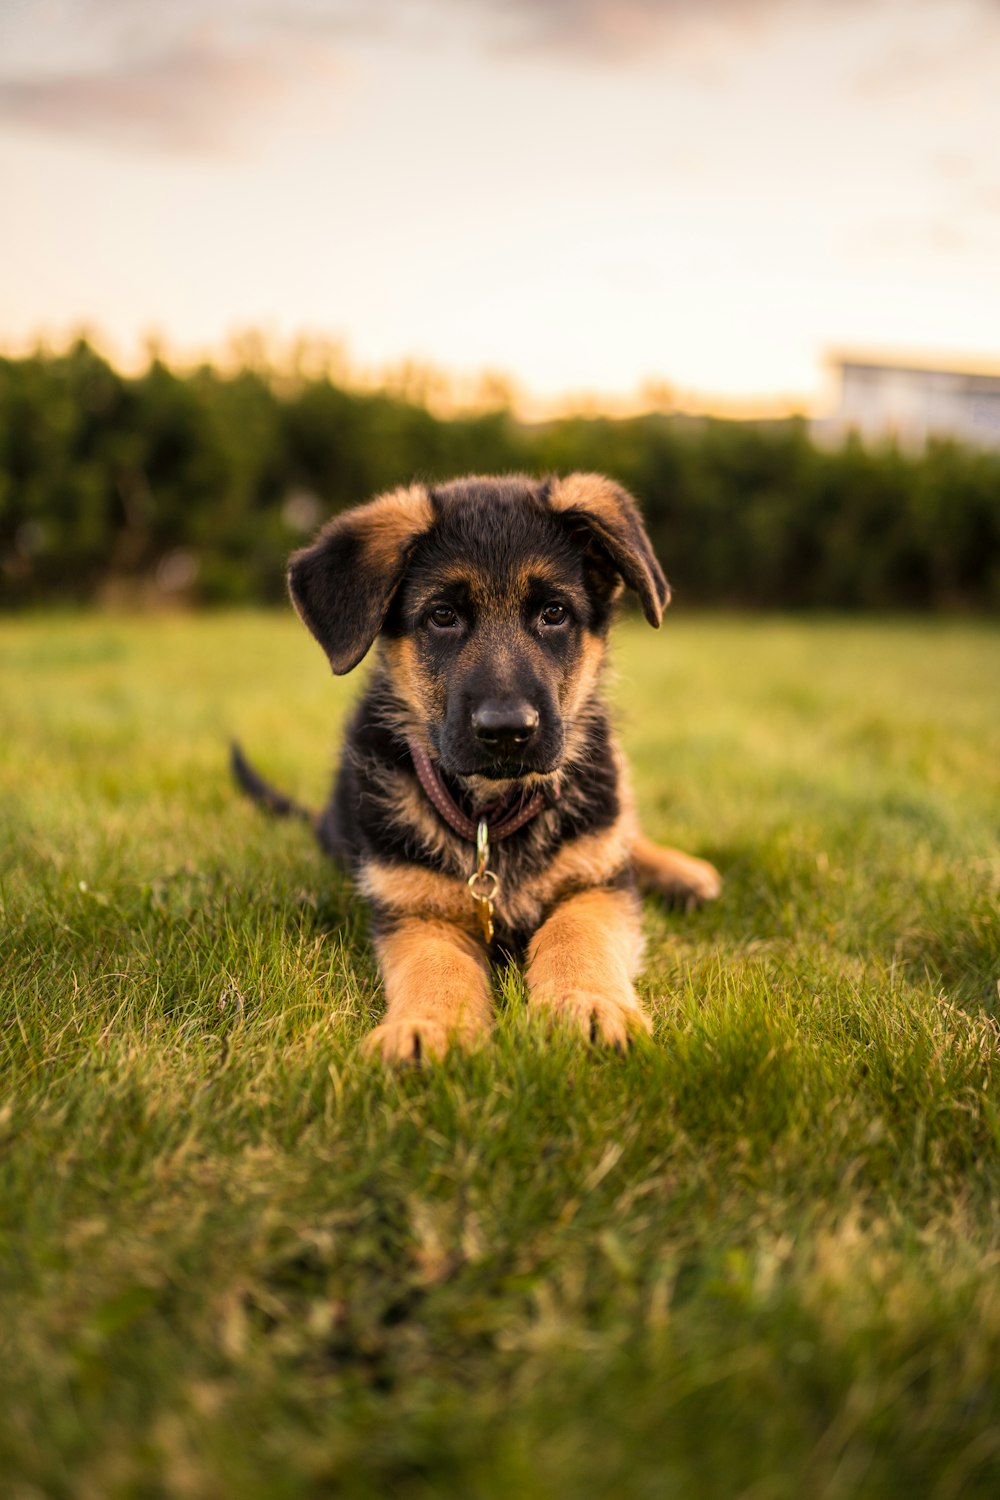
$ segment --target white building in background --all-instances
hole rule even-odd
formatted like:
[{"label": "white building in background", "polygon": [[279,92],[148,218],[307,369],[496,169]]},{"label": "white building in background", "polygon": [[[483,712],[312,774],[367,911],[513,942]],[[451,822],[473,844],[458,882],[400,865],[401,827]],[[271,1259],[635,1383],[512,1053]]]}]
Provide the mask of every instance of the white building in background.
[{"label": "white building in background", "polygon": [[835,357],[831,363],[839,378],[839,403],[831,416],[817,420],[813,425],[817,438],[824,441],[840,441],[853,432],[867,442],[895,441],[909,451],[922,448],[931,437],[945,438],[976,446],[1000,449],[1000,373],[971,372],[851,357]]}]

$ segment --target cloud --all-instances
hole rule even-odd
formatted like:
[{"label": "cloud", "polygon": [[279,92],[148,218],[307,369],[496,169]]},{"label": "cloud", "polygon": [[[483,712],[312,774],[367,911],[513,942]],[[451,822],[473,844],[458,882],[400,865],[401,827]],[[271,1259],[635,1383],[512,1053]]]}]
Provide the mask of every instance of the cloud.
[{"label": "cloud", "polygon": [[[995,39],[1000,13],[1000,0],[431,0],[438,10],[451,8],[454,15],[477,11],[485,18],[491,38],[526,51],[537,51],[611,65],[631,64],[655,54],[700,50],[719,51],[753,41],[771,25],[815,25],[848,16],[867,21],[878,13],[899,18],[898,43],[885,64],[886,73],[908,74],[911,65],[911,34],[921,26],[937,27],[943,35],[964,28],[973,49],[985,38]],[[368,4],[387,12],[399,11],[407,0],[368,0]],[[934,48],[912,59],[915,69],[933,68]]]},{"label": "cloud", "polygon": [[132,148],[187,152],[228,151],[244,137],[247,118],[278,106],[305,77],[329,79],[335,73],[330,57],[314,47],[307,53],[287,45],[268,48],[249,40],[223,43],[210,34],[196,34],[185,39],[168,40],[150,54],[119,56],[98,66],[0,79],[0,119],[47,132]]},{"label": "cloud", "polygon": [[[529,55],[625,69],[654,56],[714,57],[755,38],[762,28],[808,14],[814,18],[841,14],[850,0],[674,0],[173,0],[169,6],[152,6],[145,0],[35,0],[0,11],[0,122],[132,149],[198,153],[228,151],[246,140],[254,121],[273,114],[310,83],[328,84],[337,73],[337,57],[360,38],[418,51],[435,46],[442,36],[460,36],[466,44],[508,57]],[[860,77],[858,92],[884,90],[934,71],[962,74],[953,47],[931,46],[911,25],[908,42]],[[968,49],[970,34],[981,49],[983,22],[1000,17],[1000,0],[923,0],[911,17],[969,19],[960,41]],[[851,9],[898,8],[902,0],[852,1]]]},{"label": "cloud", "polygon": [[521,45],[608,63],[632,62],[695,35],[717,39],[722,29],[737,36],[751,32],[770,14],[788,8],[788,0],[480,0],[485,9],[508,21],[517,16]]}]

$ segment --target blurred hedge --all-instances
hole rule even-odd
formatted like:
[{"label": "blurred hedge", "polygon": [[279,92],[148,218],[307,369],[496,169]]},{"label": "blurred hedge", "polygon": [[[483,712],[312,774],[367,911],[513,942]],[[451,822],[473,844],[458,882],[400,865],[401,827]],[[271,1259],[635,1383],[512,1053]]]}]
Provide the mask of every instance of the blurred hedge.
[{"label": "blurred hedge", "polygon": [[996,610],[1000,605],[1000,457],[940,443],[918,458],[850,443],[837,452],[815,448],[802,421],[756,424],[650,416],[626,420],[572,418],[542,425],[519,424],[506,410],[446,420],[392,395],[351,392],[322,379],[287,385],[251,369],[227,377],[207,367],[183,376],[155,361],[140,377],[124,378],[84,342],[65,354],[0,360],[0,598],[6,607],[53,601],[178,596],[203,602],[282,599],[284,558],[324,516],[398,482],[516,469],[539,473],[585,468],[611,473],[640,496],[654,543],[680,598],[690,602],[759,607]]}]

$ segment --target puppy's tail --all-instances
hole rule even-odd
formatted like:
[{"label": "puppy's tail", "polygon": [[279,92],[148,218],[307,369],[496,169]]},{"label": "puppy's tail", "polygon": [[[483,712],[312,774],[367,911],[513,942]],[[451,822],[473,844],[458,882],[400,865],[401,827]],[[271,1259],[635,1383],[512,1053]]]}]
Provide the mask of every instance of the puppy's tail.
[{"label": "puppy's tail", "polygon": [[235,781],[250,798],[275,816],[300,818],[315,828],[317,823],[317,815],[268,783],[247,761],[239,744],[233,740],[231,744],[230,765]]}]

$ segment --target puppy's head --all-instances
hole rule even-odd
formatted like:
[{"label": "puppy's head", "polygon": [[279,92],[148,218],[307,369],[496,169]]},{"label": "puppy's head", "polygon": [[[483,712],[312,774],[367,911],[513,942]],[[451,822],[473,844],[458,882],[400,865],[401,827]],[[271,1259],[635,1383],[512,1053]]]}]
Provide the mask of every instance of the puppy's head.
[{"label": "puppy's head", "polygon": [[634,501],[623,489],[601,476],[578,474],[539,483],[523,477],[463,479],[440,487],[400,489],[335,518],[311,547],[294,554],[289,567],[289,590],[300,616],[325,650],[335,673],[351,671],[381,634],[390,685],[401,706],[404,729],[427,746],[452,776],[504,780],[551,775],[572,749],[573,729],[594,693],[614,601],[626,584],[636,592],[649,623],[658,626],[670,592],[649,543]]}]

